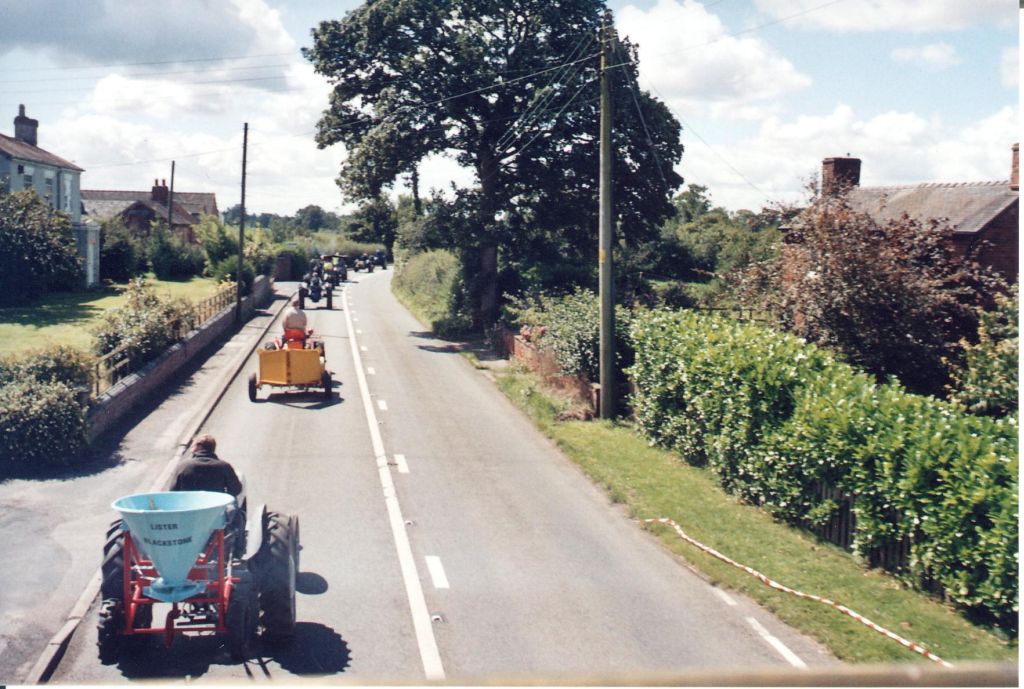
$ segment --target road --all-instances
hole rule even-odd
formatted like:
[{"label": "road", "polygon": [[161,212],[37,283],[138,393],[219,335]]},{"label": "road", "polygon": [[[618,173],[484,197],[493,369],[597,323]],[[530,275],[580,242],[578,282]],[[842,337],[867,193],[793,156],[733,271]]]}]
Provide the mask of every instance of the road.
[{"label": "road", "polygon": [[[444,342],[434,339],[396,303],[389,289],[390,271],[355,275],[331,311],[309,308],[310,325],[325,338],[327,360],[336,382],[330,402],[311,394],[262,394],[255,405],[246,398],[245,375],[256,367],[250,358],[206,420],[203,429],[218,437],[218,453],[244,473],[250,492],[276,509],[301,516],[303,544],[296,643],[284,648],[265,647],[249,662],[233,662],[216,638],[184,639],[168,650],[154,644],[144,655],[103,666],[96,657],[95,606],[85,617],[51,681],[62,683],[113,683],[139,679],[270,680],[289,682],[320,676],[359,682],[485,679],[503,682],[687,675],[695,672],[833,665],[836,661],[818,646],[793,632],[746,599],[717,591],[687,569],[631,521],[509,403],[489,379]],[[37,614],[36,644],[61,626],[56,612],[65,614],[95,568],[110,500],[123,493],[147,489],[165,468],[174,446],[159,449],[156,437],[171,438],[170,413],[160,405],[121,441],[112,457],[89,475],[66,478],[78,500],[54,509],[63,514],[81,509],[90,517],[47,525],[46,541],[72,529],[93,532],[69,555],[65,536],[62,549],[40,549],[22,563],[29,570],[42,558],[59,574],[72,567],[58,588],[68,591],[46,615],[20,604],[21,629]],[[218,374],[208,373],[206,381],[184,382],[178,396],[216,384]],[[117,459],[145,455],[138,465]],[[242,351],[253,338],[247,340],[228,343]],[[149,442],[149,454],[129,448]]]}]

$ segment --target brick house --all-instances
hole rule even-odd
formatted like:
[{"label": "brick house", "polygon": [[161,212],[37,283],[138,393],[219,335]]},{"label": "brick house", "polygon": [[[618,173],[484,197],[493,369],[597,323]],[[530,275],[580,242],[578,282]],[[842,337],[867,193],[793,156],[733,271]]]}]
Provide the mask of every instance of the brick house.
[{"label": "brick house", "polygon": [[194,228],[204,214],[219,215],[215,194],[195,192],[174,192],[172,202],[166,180],[155,180],[150,191],[106,190],[81,190],[82,203],[86,216],[98,222],[102,222],[118,216],[136,235],[145,236],[149,233],[151,223],[158,218],[166,221],[168,217],[168,203],[173,204],[170,227],[175,234],[188,243],[196,243]]},{"label": "brick house", "polygon": [[[1019,144],[1013,144],[1009,181],[933,183],[880,187],[860,187],[861,160],[857,158],[843,157],[826,158],[822,163],[821,192],[826,195],[841,187],[849,189],[847,198],[853,210],[866,214],[881,224],[905,215],[922,222],[934,218],[945,219],[954,230],[953,241],[959,255],[973,251],[980,264],[990,266],[1009,282],[1014,283],[1018,280],[1019,242]],[[783,227],[783,231],[799,225],[799,216],[789,228]]]}]

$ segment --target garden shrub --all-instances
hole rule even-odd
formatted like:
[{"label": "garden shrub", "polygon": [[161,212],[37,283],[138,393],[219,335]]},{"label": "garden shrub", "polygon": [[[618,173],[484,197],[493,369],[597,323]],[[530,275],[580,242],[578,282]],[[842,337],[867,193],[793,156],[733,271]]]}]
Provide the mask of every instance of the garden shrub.
[{"label": "garden shrub", "polygon": [[[229,257],[222,260],[214,266],[210,275],[220,283],[231,282],[237,282],[238,265],[238,261],[237,257]],[[242,264],[241,280],[242,284],[242,294],[246,295],[250,294],[255,277],[255,268],[247,258]]]},{"label": "garden shrub", "polygon": [[472,318],[465,296],[465,287],[458,258],[451,252],[444,250],[434,250],[415,255],[401,265],[396,265],[392,286],[393,290],[404,297],[437,334],[443,336],[452,336],[468,332],[472,329]]},{"label": "garden shrub", "polygon": [[85,388],[90,384],[90,366],[92,359],[82,351],[66,346],[59,345],[21,355],[9,356],[0,359],[0,385],[28,379],[43,383],[62,383],[74,388]]},{"label": "garden shrub", "polygon": [[17,469],[43,466],[68,465],[80,456],[85,447],[85,411],[78,402],[75,390],[62,383],[47,383],[29,378],[0,386],[0,476],[8,476]]},{"label": "garden shrub", "polygon": [[101,229],[100,267],[101,271],[101,278],[119,282],[125,282],[145,271],[146,254],[142,244],[120,220],[115,219],[105,222]]},{"label": "garden shrub", "polygon": [[[506,307],[506,317],[516,329],[525,329],[533,334],[531,341],[540,346],[549,347],[553,352],[563,375],[586,377],[590,382],[599,380],[600,348],[600,304],[598,295],[589,290],[578,287],[571,293],[559,296],[542,294],[513,301]],[[632,364],[633,352],[629,337],[630,312],[623,306],[615,305],[615,349],[617,370],[621,370]]]},{"label": "garden shrub", "polygon": [[9,193],[0,190],[0,306],[28,305],[40,292],[73,290],[80,285],[83,273],[69,219],[66,213],[53,210],[32,190]]},{"label": "garden shrub", "polygon": [[994,416],[1003,416],[1016,412],[1018,408],[1019,376],[1019,287],[1015,283],[1007,294],[996,295],[994,309],[980,312],[977,342],[961,340],[960,344],[964,351],[964,367],[953,369],[950,400],[965,407],[971,413]]},{"label": "garden shrub", "polygon": [[161,280],[191,277],[202,273],[205,263],[204,251],[197,246],[184,243],[179,237],[170,235],[164,226],[155,222],[147,250],[149,262],[156,277]]},{"label": "garden shrub", "polygon": [[872,562],[883,549],[909,542],[910,556],[901,574],[914,585],[937,583],[951,600],[975,617],[1016,635],[1018,598],[1017,553],[1018,470],[1016,416],[996,419],[965,414],[958,406],[932,397],[910,394],[895,381],[883,384],[794,337],[721,317],[684,312],[650,311],[636,316],[632,333],[637,359],[631,370],[637,390],[633,402],[637,423],[650,440],[668,446],[693,463],[708,463],[726,489],[766,509],[777,517],[799,525],[828,523],[838,506],[822,495],[822,486],[852,497],[855,519],[854,550]]},{"label": "garden shrub", "polygon": [[193,306],[185,300],[163,298],[156,294],[140,279],[131,283],[127,290],[128,299],[123,306],[105,312],[94,332],[96,338],[95,353],[102,356],[122,346],[128,346],[121,358],[132,358],[138,365],[157,357],[195,325],[196,318]]}]

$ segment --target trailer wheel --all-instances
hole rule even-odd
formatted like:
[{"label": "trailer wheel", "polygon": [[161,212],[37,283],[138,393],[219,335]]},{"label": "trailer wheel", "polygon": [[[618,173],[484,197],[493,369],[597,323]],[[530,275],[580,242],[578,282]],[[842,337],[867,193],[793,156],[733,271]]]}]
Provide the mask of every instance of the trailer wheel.
[{"label": "trailer wheel", "polygon": [[240,578],[233,587],[228,603],[225,623],[228,631],[228,645],[232,658],[236,660],[245,660],[252,655],[252,644],[257,630],[259,610],[258,592],[251,574],[247,569],[239,569],[232,573]]},{"label": "trailer wheel", "polygon": [[332,380],[330,372],[325,371],[322,375],[321,382],[324,390],[323,393],[325,400],[332,400]]},{"label": "trailer wheel", "polygon": [[268,512],[265,518],[264,542],[255,557],[260,580],[259,606],[265,636],[274,642],[288,642],[294,638],[296,622],[296,565],[291,546],[293,541],[285,515],[275,512]]},{"label": "trailer wheel", "polygon": [[257,383],[257,377],[255,373],[251,373],[248,379],[248,397],[251,402],[257,402],[257,392],[258,388]]}]

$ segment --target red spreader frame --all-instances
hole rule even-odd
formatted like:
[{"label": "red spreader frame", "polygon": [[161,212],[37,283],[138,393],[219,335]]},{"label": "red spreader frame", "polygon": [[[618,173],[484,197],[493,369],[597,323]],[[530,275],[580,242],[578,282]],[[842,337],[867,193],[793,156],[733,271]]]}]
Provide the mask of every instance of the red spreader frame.
[{"label": "red spreader frame", "polygon": [[[123,594],[125,621],[121,633],[126,636],[142,634],[163,634],[165,646],[171,647],[175,634],[227,633],[226,620],[233,590],[239,578],[226,575],[224,529],[217,529],[211,536],[206,548],[198,557],[188,576],[190,581],[206,583],[204,591],[182,601],[171,603],[172,609],[166,614],[164,627],[133,627],[140,606],[151,606],[163,602],[145,595],[144,590],[160,576],[150,560],[145,559],[135,544],[130,532],[126,532],[124,538],[123,578],[124,586]],[[215,616],[215,623],[198,623],[190,619],[187,626],[175,626],[175,621],[186,616],[181,608],[182,604],[195,604],[212,606]]]}]

